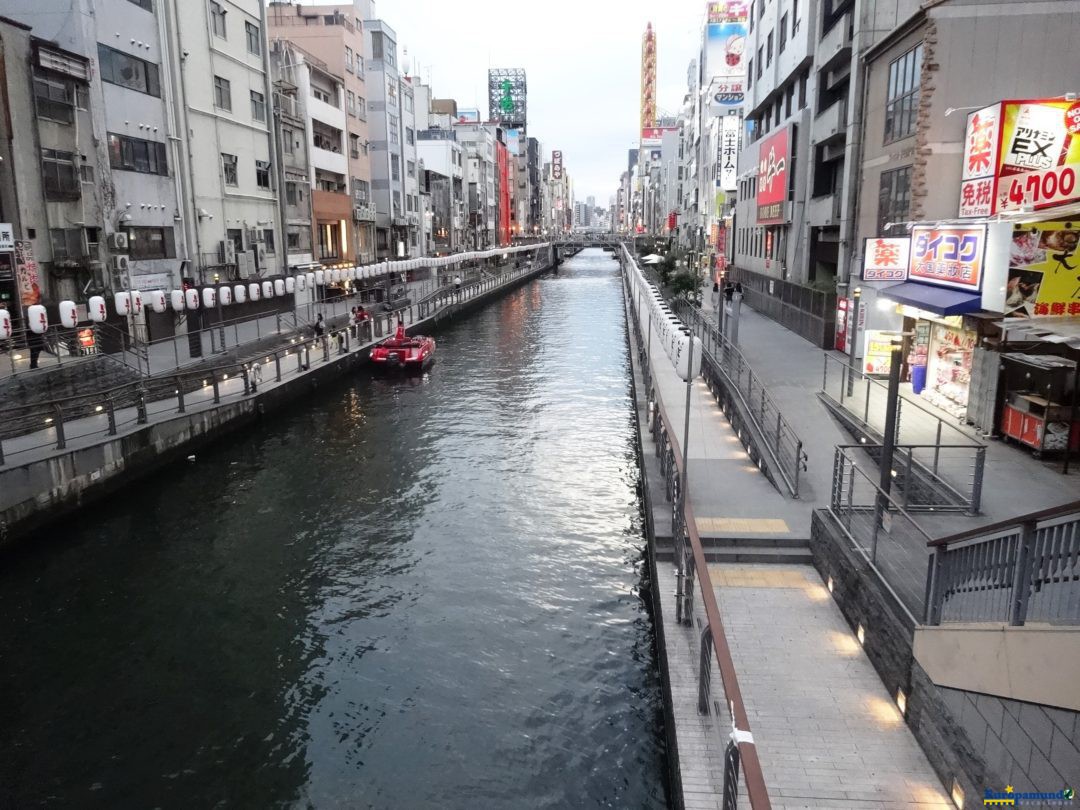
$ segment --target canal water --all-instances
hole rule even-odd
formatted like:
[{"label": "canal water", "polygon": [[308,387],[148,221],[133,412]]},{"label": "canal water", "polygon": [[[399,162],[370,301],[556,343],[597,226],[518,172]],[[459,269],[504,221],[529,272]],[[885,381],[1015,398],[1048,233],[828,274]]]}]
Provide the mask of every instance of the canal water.
[{"label": "canal water", "polygon": [[235,808],[649,808],[667,805],[661,698],[648,611],[626,343],[617,263],[593,249],[564,264],[559,274],[529,284],[440,334],[438,362],[425,378],[388,381],[362,376],[319,390],[293,408],[63,522],[46,544],[0,558],[0,807]]}]

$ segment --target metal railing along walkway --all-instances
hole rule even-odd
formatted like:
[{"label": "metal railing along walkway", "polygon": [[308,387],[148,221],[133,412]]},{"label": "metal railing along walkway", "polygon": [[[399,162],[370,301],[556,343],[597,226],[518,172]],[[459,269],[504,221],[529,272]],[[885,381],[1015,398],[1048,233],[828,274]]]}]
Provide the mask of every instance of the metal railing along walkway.
[{"label": "metal railing along walkway", "polygon": [[932,552],[926,603],[927,624],[936,625],[953,622],[996,622],[1019,626],[1032,621],[1066,626],[1080,624],[1080,503],[1080,499],[1059,507],[1030,514],[928,542]]},{"label": "metal railing along walkway", "polygon": [[[734,808],[739,790],[740,765],[742,781],[752,810],[769,810],[771,803],[751,729],[693,510],[688,495],[680,488],[686,463],[663,403],[653,393],[652,375],[646,342],[642,338],[642,325],[637,321],[635,308],[629,304],[630,291],[626,287],[626,311],[632,315],[634,339],[649,397],[648,425],[656,446],[667,497],[672,504],[672,530],[678,588],[676,596],[676,622],[692,626],[696,608],[704,613],[706,624],[697,640],[698,666],[698,712],[711,718],[718,745],[727,747],[724,776],[724,808]],[[712,684],[714,662],[722,682],[722,694],[714,694]],[[724,718],[730,715],[733,728],[725,725]]]},{"label": "metal railing along walkway", "polygon": [[[934,506],[938,509],[961,509],[975,515],[980,510],[986,451],[986,445],[970,436],[959,427],[911,399],[901,396],[897,400],[896,428],[894,441],[898,449],[902,446],[910,448],[913,475],[921,476],[930,487],[937,488],[943,496]],[[825,354],[821,394],[835,408],[840,409],[845,417],[862,431],[879,437],[883,435],[888,404],[888,386],[858,370],[854,370],[841,358]]]},{"label": "metal railing along walkway", "polygon": [[[737,347],[697,308],[686,302],[677,302],[676,311],[702,341],[703,360],[702,373],[714,394],[719,399],[718,385],[722,380],[739,398],[751,421],[761,449],[769,455],[772,469],[777,472],[792,497],[799,497],[800,474],[806,470],[807,456],[800,438],[784,417],[777,404]],[[732,425],[740,436],[746,436],[739,425]],[[726,407],[729,419],[736,417]]]}]

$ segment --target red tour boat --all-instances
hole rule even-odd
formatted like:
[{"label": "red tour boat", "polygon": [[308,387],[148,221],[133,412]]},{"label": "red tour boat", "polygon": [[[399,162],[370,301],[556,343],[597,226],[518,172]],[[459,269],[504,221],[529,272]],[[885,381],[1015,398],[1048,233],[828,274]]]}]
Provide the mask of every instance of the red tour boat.
[{"label": "red tour boat", "polygon": [[382,341],[372,348],[370,358],[377,368],[406,371],[424,371],[433,363],[436,346],[435,340],[431,337],[406,335],[403,322],[399,320],[395,335]]}]

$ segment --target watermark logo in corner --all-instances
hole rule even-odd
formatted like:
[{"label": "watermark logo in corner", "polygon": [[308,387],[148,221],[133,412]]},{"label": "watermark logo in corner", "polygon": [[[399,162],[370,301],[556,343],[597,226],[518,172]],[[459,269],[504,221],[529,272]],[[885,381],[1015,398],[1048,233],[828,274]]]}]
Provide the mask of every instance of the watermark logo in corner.
[{"label": "watermark logo in corner", "polygon": [[1009,806],[1044,807],[1055,807],[1072,806],[1075,795],[1074,789],[1068,788],[1053,792],[1016,791],[1012,785],[1007,785],[1004,790],[1000,791],[987,788],[984,792],[983,805],[997,807]]}]

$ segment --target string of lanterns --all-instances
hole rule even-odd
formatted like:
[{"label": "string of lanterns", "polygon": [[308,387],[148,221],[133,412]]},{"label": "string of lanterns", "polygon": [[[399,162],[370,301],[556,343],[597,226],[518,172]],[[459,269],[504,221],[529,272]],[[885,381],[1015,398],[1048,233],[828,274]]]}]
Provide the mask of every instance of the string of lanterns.
[{"label": "string of lanterns", "polygon": [[[466,262],[531,251],[546,247],[548,243],[542,243],[432,257],[384,262],[380,264],[342,268],[320,269],[283,278],[204,287],[200,289],[143,291],[137,290],[117,292],[113,297],[113,310],[118,316],[141,315],[145,307],[160,315],[171,309],[178,313],[187,310],[207,309],[268,299],[341,282],[372,279],[386,274],[424,268],[453,266]],[[33,333],[44,334],[49,328],[46,306],[38,304],[27,308],[27,326]],[[109,314],[105,296],[90,296],[87,305],[87,319],[95,323],[105,322]],[[76,302],[61,301],[58,308],[61,325],[65,328],[75,328],[79,321]],[[12,338],[13,328],[10,313],[5,309],[0,309],[0,339]]]},{"label": "string of lanterns", "polygon": [[685,381],[688,377],[688,371],[695,377],[700,373],[700,363],[701,351],[695,350],[693,354],[693,368],[688,370],[688,364],[691,332],[672,311],[657,287],[647,280],[635,261],[627,254],[628,277],[633,298],[633,305],[636,318],[642,329],[647,328],[650,312],[653,329],[657,332],[664,349],[674,366],[679,377]]}]

